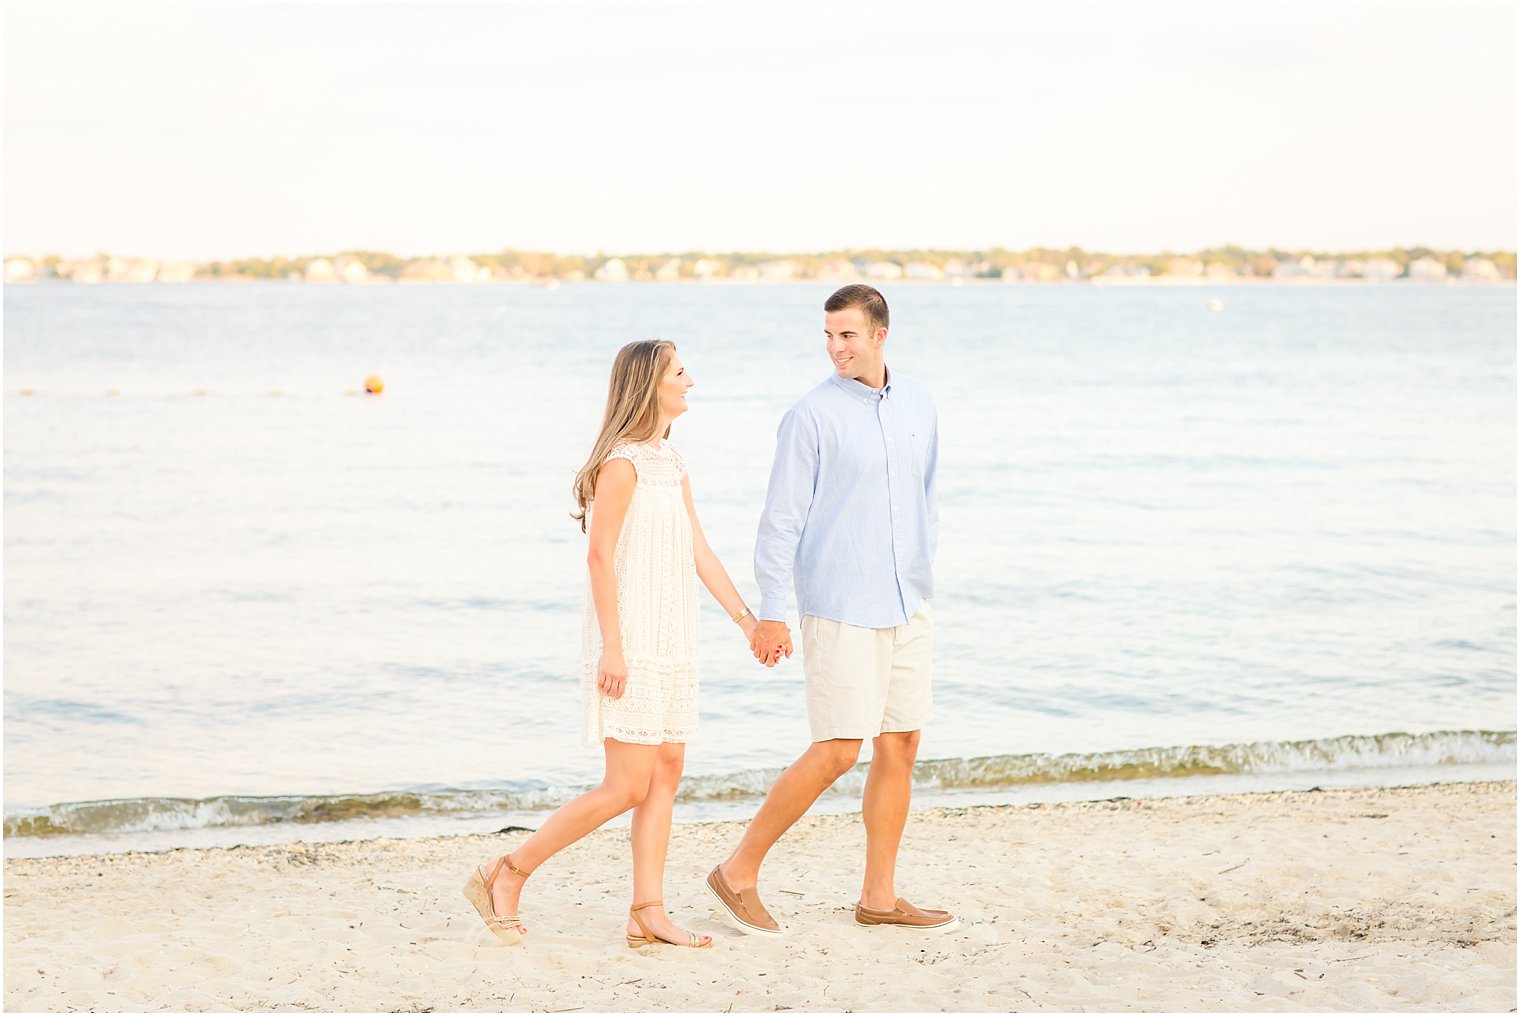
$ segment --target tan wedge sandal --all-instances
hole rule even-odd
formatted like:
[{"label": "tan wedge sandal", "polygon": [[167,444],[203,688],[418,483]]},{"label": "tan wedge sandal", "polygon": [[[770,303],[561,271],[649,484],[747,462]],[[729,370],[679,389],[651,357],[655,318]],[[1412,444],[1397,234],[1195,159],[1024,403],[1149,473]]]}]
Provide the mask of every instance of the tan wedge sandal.
[{"label": "tan wedge sandal", "polygon": [[478,866],[472,873],[463,890],[464,895],[475,908],[491,931],[506,945],[520,945],[525,933],[522,929],[523,923],[518,916],[498,916],[495,912],[491,889],[494,882],[504,868],[524,879],[531,873],[515,866],[508,855],[502,855],[487,873],[485,866]]},{"label": "tan wedge sandal", "polygon": [[[659,938],[652,933],[644,922],[639,912],[647,908],[663,906],[663,899],[634,905],[630,909],[630,915],[638,925],[642,932],[642,936],[626,935],[626,942],[631,949],[658,944],[678,945],[682,944]],[[700,936],[691,932],[687,932],[689,940],[686,945],[692,948],[709,948],[712,944],[711,936]]]}]

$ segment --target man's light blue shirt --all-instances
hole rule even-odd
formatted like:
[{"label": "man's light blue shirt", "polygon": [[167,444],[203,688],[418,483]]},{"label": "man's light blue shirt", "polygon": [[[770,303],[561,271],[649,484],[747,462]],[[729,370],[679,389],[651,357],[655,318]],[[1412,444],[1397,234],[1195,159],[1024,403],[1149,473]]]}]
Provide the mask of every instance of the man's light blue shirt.
[{"label": "man's light blue shirt", "polygon": [[799,613],[862,627],[883,628],[906,624],[924,598],[933,596],[932,565],[938,540],[936,474],[938,442],[936,409],[926,386],[891,371],[884,389],[877,391],[857,381],[833,376],[818,385],[786,412],[778,428],[777,448],[756,546],[755,569],[761,596],[759,619],[785,622],[788,588],[795,584]]}]

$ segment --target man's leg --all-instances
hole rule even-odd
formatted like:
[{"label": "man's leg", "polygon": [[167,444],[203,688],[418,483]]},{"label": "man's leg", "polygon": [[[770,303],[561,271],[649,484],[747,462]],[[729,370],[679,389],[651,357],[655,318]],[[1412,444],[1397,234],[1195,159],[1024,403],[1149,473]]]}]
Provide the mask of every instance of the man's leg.
[{"label": "man's leg", "polygon": [[875,910],[891,911],[896,907],[895,868],[899,847],[910,805],[913,771],[920,740],[920,730],[900,732],[884,732],[873,740],[873,755],[863,797],[863,816],[867,837],[866,866],[860,901],[863,906]]},{"label": "man's leg", "polygon": [[813,743],[806,752],[781,775],[768,793],[762,806],[750,823],[734,852],[719,867],[724,880],[735,890],[753,889],[757,884],[759,868],[769,850],[812,805],[821,794],[856,763],[862,740],[833,739]]},{"label": "man's leg", "polygon": [[806,615],[802,620],[804,671],[812,745],[775,783],[732,854],[708,876],[708,888],[744,932],[758,934],[779,934],[782,930],[761,904],[756,889],[760,867],[769,850],[812,805],[821,794],[856,763],[864,738],[846,736],[881,730],[880,703],[884,700],[888,674],[879,663],[893,635],[892,630],[868,629]]},{"label": "man's leg", "polygon": [[925,910],[905,901],[900,907],[895,885],[896,862],[910,803],[914,765],[919,747],[921,728],[932,718],[931,656],[932,648],[932,613],[926,601],[905,625],[894,629],[890,684],[883,719],[884,731],[874,739],[874,754],[864,794],[863,818],[867,833],[867,859],[860,904],[856,909],[856,925],[868,927],[887,925],[927,932],[951,931],[960,925],[954,914],[945,910]]}]

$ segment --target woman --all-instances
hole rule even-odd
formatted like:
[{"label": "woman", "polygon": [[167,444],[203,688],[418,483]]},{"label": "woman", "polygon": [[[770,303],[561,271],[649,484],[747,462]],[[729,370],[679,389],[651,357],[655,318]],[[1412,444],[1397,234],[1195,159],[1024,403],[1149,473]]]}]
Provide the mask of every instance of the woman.
[{"label": "woman", "polygon": [[756,621],[704,537],[696,515],[684,462],[668,440],[672,420],[687,412],[686,392],[694,385],[670,341],[650,340],[624,345],[614,360],[603,424],[591,454],[573,486],[583,532],[590,519],[589,578],[582,643],[583,730],[588,743],[603,745],[606,771],[601,785],[562,806],[515,851],[473,871],[464,891],[491,930],[506,944],[519,945],[526,929],[517,915],[523,882],[543,861],[631,808],[634,887],[626,936],[630,947],[667,943],[697,948],[711,946],[711,938],[682,930],[664,913],[661,892],[674,800],[683,766],[685,741],[697,731],[697,578],[750,639]]}]

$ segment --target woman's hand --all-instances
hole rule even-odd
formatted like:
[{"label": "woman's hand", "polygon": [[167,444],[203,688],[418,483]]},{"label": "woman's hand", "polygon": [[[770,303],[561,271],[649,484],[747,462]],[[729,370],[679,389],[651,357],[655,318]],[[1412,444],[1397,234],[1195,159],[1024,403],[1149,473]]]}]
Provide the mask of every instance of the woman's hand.
[{"label": "woman's hand", "polygon": [[774,667],[783,656],[790,657],[792,653],[792,643],[789,630],[784,622],[760,621],[751,630],[748,637],[753,656],[765,667]]},{"label": "woman's hand", "polygon": [[604,648],[599,663],[598,686],[602,693],[613,699],[620,699],[625,691],[627,680],[627,666],[621,650]]},{"label": "woman's hand", "polygon": [[751,644],[754,631],[758,624],[757,620],[751,612],[738,623],[747,646]]}]

